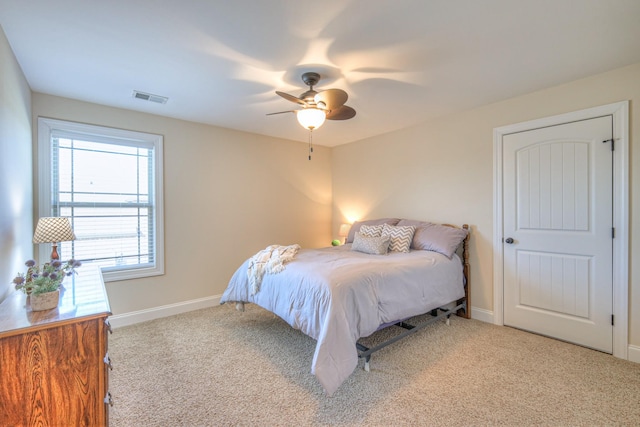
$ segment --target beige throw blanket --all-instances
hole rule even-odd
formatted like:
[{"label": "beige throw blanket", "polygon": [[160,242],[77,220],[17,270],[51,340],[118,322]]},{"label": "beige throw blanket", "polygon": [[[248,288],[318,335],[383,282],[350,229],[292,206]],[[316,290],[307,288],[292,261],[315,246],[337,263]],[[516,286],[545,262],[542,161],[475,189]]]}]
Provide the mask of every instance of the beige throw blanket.
[{"label": "beige throw blanket", "polygon": [[287,246],[271,245],[255,254],[249,261],[248,268],[248,277],[251,290],[251,295],[255,295],[260,289],[264,274],[277,274],[285,269],[284,264],[292,260],[301,248],[298,244]]}]

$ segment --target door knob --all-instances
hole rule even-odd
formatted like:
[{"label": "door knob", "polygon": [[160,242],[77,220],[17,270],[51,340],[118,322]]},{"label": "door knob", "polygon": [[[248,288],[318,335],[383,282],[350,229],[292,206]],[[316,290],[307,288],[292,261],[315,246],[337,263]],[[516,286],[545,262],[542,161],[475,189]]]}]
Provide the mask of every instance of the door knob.
[{"label": "door knob", "polygon": [[505,243],[509,244],[513,244],[514,243],[514,239],[509,237],[510,238],[506,238],[505,241]]}]

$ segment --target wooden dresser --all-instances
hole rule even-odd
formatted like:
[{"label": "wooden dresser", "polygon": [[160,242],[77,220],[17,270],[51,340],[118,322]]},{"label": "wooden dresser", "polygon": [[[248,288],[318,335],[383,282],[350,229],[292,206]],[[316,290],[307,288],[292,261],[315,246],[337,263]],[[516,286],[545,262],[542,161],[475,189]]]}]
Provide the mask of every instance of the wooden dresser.
[{"label": "wooden dresser", "polygon": [[65,278],[58,309],[38,312],[31,311],[28,298],[21,292],[12,292],[0,305],[0,426],[99,426],[108,425],[108,411],[111,399],[108,389],[108,374],[111,364],[107,351],[110,328],[107,319],[111,312],[100,270],[82,266],[76,275]]}]

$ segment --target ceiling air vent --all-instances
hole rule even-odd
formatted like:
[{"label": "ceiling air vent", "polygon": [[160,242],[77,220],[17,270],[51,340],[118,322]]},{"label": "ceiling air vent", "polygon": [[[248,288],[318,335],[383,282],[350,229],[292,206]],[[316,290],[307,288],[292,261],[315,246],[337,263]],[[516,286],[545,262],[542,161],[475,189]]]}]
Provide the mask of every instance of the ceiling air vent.
[{"label": "ceiling air vent", "polygon": [[133,95],[134,98],[161,104],[166,104],[168,100],[168,98],[163,96],[155,95],[134,90]]}]

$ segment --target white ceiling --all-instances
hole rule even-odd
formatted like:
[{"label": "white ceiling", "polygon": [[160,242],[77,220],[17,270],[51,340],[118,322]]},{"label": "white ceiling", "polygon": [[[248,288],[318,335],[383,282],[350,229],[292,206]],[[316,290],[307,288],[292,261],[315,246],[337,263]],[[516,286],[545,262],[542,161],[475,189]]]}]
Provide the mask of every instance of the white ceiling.
[{"label": "white ceiling", "polygon": [[[299,76],[305,71],[317,71],[324,77],[315,89],[340,88],[350,93],[347,104],[357,110],[356,118],[345,121],[329,121],[314,133],[314,144],[334,146],[417,124],[434,117],[483,105],[634,63],[640,62],[640,0],[199,0],[0,0],[0,23],[33,91],[304,142],[308,134],[298,125],[292,113],[266,117],[266,113],[287,110],[296,106],[273,93],[277,90],[299,95],[306,89]],[[160,105],[132,98],[133,90],[169,97],[168,104]]]}]

